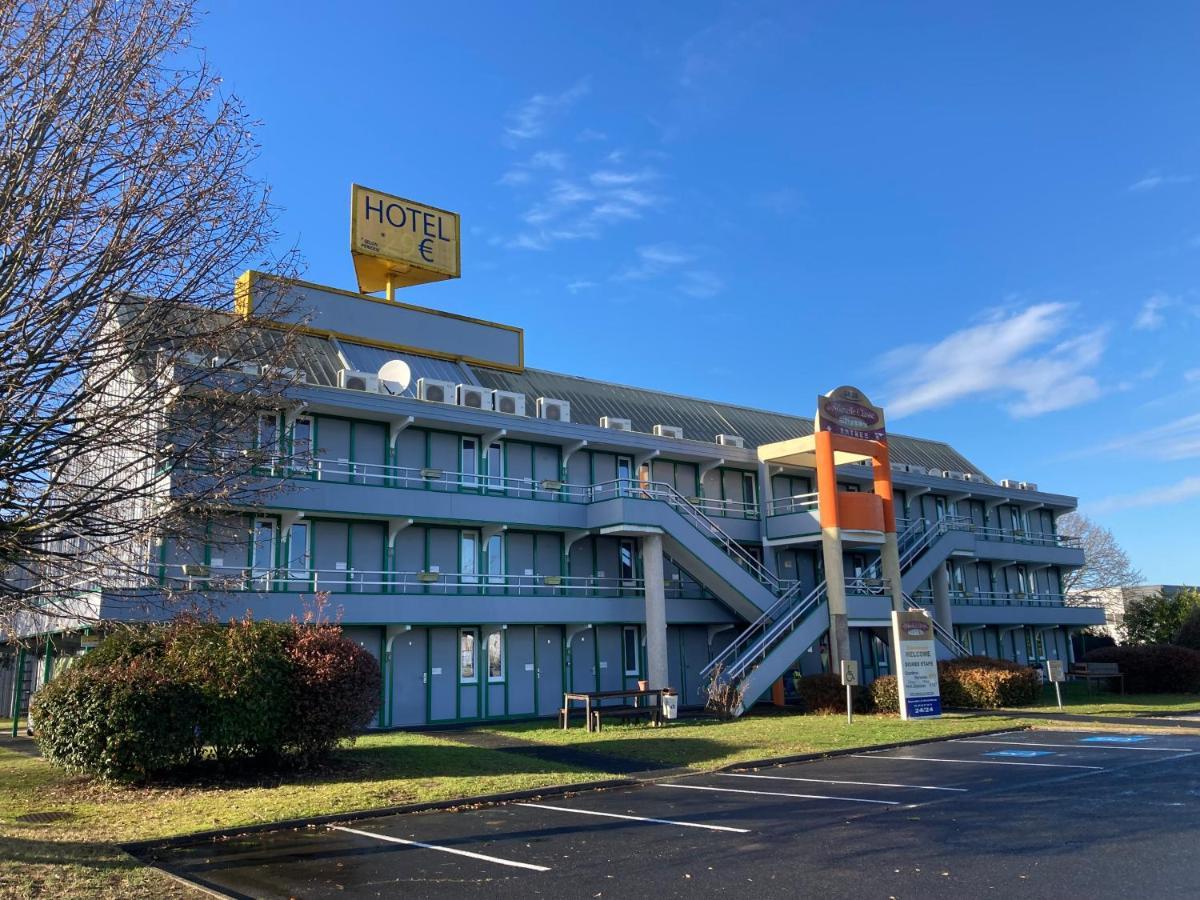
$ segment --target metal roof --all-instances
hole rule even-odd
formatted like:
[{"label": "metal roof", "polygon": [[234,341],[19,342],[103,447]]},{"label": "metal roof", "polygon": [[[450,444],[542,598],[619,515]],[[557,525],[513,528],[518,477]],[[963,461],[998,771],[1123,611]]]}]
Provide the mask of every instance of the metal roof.
[{"label": "metal roof", "polygon": [[[571,421],[597,425],[603,415],[630,419],[635,432],[651,432],[655,424],[682,426],[685,438],[712,442],[719,433],[740,435],[748,447],[808,435],[813,432],[813,419],[582,378],[529,368],[522,373],[513,373],[473,366],[472,370],[483,387],[524,393],[531,398],[544,397],[566,400],[571,403]],[[987,475],[946,443],[889,433],[889,448],[892,461],[942,470],[958,471],[979,476],[991,484]]]}]

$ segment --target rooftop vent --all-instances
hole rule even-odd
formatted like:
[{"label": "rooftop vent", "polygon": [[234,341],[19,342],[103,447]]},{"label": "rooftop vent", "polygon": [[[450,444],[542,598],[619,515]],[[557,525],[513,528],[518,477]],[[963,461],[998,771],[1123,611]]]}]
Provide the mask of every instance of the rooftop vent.
[{"label": "rooftop vent", "polygon": [[419,378],[417,384],[417,398],[426,401],[454,405],[456,396],[456,386],[453,382],[424,378]]},{"label": "rooftop vent", "polygon": [[553,421],[570,422],[570,403],[564,400],[542,397],[536,399],[536,413],[538,418]]},{"label": "rooftop vent", "polygon": [[743,436],[728,434],[718,434],[716,437],[716,444],[724,446],[730,446],[740,448],[744,448],[745,444]]},{"label": "rooftop vent", "polygon": [[620,431],[632,431],[632,423],[630,419],[615,417],[605,416],[600,418],[600,427]]},{"label": "rooftop vent", "polygon": [[493,394],[491,390],[472,385],[460,384],[457,387],[457,402],[459,406],[475,409],[492,410],[493,406]]},{"label": "rooftop vent", "polygon": [[679,426],[675,426],[656,424],[653,428],[653,434],[660,437],[666,437],[676,439],[683,439],[683,429]]},{"label": "rooftop vent", "polygon": [[375,374],[348,369],[340,369],[338,375],[338,386],[344,389],[371,392],[379,392],[379,380]]},{"label": "rooftop vent", "polygon": [[507,414],[524,416],[526,399],[524,393],[495,390],[494,395],[494,407],[496,411]]}]

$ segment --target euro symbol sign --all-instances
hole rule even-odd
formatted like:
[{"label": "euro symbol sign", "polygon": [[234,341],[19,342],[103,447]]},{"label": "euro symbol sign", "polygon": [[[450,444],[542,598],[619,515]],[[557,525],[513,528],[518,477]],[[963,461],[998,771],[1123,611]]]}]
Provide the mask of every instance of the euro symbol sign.
[{"label": "euro symbol sign", "polygon": [[430,263],[434,262],[431,243],[432,239],[430,238],[426,238],[418,244],[418,250],[423,260]]}]

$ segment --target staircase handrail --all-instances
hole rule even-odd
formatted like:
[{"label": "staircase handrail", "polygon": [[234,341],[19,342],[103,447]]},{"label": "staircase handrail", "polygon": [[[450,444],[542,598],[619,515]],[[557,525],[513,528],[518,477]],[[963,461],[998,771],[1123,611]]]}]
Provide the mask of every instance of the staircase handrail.
[{"label": "staircase handrail", "polygon": [[[795,605],[795,597],[801,592],[801,582],[795,582],[775,603],[739,634],[737,638],[713,658],[701,671],[701,677],[709,676],[718,665],[725,665],[733,658],[739,657],[744,650],[769,633],[773,626],[787,615],[789,609]],[[824,592],[827,583],[823,581],[797,604],[802,606],[815,596]]]},{"label": "staircase handrail", "polygon": [[710,539],[718,543],[726,553],[738,564],[743,566],[760,582],[779,595],[781,590],[779,579],[714,522],[696,508],[694,504],[669,484],[630,478],[602,482],[589,486],[590,497],[593,502],[614,498],[649,499],[664,502]]},{"label": "staircase handrail", "polygon": [[[963,644],[947,629],[931,616],[930,618],[935,634],[942,642],[956,656],[969,656],[973,653]],[[903,598],[907,609],[924,611],[923,607],[905,592]]]},{"label": "staircase handrail", "polygon": [[823,585],[808,595],[800,602],[794,605],[776,622],[767,631],[754,645],[730,664],[727,671],[729,679],[739,679],[744,676],[770,653],[785,635],[790,634],[794,629],[795,625],[804,619],[825,599],[826,594]]}]

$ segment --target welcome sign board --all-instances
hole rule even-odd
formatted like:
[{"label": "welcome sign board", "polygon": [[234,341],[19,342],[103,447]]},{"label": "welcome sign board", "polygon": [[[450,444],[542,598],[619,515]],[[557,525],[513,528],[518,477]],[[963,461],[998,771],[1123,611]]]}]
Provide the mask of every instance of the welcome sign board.
[{"label": "welcome sign board", "polygon": [[892,618],[898,664],[898,682],[900,711],[903,718],[938,717],[941,712],[936,650],[932,619],[921,610],[892,611]]}]

